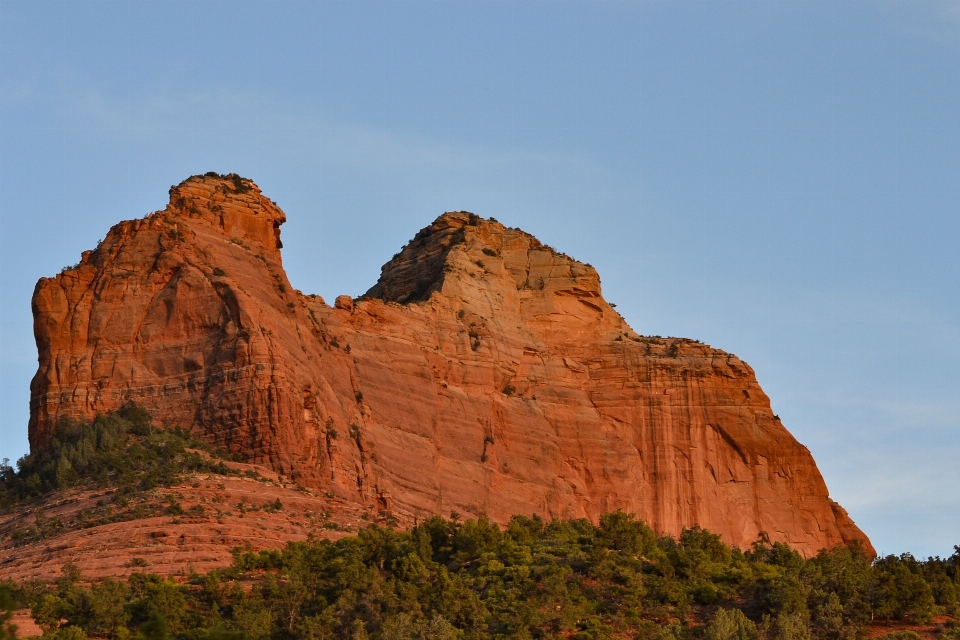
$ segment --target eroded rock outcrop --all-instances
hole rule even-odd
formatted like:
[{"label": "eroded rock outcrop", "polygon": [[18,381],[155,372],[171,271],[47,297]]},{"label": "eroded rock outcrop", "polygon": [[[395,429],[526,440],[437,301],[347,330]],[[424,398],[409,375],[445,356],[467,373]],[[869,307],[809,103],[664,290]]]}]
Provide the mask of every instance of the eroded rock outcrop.
[{"label": "eroded rock outcrop", "polygon": [[722,534],[729,543],[747,547],[761,531],[806,553],[856,539],[870,543],[829,494],[808,450],[793,438],[776,417],[751,368],[735,356],[690,340],[650,338],[637,335],[602,297],[596,270],[542,244],[529,234],[465,212],[444,213],[384,266],[380,281],[361,299],[338,298],[333,306],[293,289],[281,266],[279,228],[286,216],[248,180],[210,174],[191,178],[171,189],[169,206],[142,219],[120,223],[74,268],[38,282],[33,302],[40,366],[31,386],[30,446],[43,447],[59,415],[90,416],[133,400],[146,406],[157,419],[184,426],[211,442],[310,486],[408,517],[452,512],[504,521],[514,514],[592,518],[615,509],[633,512],[667,534],[695,524]]}]

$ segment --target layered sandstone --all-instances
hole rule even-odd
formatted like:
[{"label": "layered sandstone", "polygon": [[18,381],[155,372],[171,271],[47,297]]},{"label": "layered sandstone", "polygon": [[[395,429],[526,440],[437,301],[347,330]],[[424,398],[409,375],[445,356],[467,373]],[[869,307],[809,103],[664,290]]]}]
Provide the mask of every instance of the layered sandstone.
[{"label": "layered sandstone", "polygon": [[[262,467],[226,462],[226,466],[246,473],[239,475],[196,474],[185,478],[183,483],[168,488],[162,487],[133,496],[125,507],[116,501],[115,489],[63,491],[17,512],[0,514],[0,577],[20,583],[33,580],[56,581],[66,563],[75,563],[85,581],[125,577],[138,571],[187,577],[192,572],[204,573],[231,565],[234,549],[254,550],[283,548],[288,542],[312,539],[338,539],[372,523],[408,525],[412,523],[381,516],[374,508],[311,492]],[[176,503],[184,513],[172,516],[165,507]]]},{"label": "layered sandstone", "polygon": [[40,366],[31,386],[30,446],[43,447],[59,415],[90,416],[134,399],[160,419],[183,426],[213,443],[312,487],[407,518],[452,511],[504,521],[514,514],[592,518],[616,509],[635,513],[666,534],[697,525],[719,533],[730,543],[747,547],[762,530],[808,554],[839,543],[866,539],[840,506],[833,502],[808,450],[795,440],[776,417],[751,368],[735,356],[690,340],[638,336],[603,298],[596,270],[542,244],[529,234],[465,212],[444,213],[384,266],[379,282],[358,300],[342,296],[332,305],[293,289],[281,265],[279,229],[286,216],[248,180],[210,175],[193,177],[171,189],[169,206],[142,219],[120,223],[74,268],[38,282],[33,302]]}]

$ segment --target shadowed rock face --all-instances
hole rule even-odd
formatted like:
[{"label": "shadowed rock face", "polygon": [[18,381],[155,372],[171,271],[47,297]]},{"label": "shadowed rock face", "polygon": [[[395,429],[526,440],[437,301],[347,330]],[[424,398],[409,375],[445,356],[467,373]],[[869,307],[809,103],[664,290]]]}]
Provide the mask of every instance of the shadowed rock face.
[{"label": "shadowed rock face", "polygon": [[312,487],[407,517],[452,512],[504,521],[514,514],[591,518],[616,509],[635,513],[666,534],[697,525],[722,534],[726,542],[746,548],[762,530],[807,554],[844,542],[867,539],[829,495],[810,453],[779,423],[751,368],[735,356],[689,340],[638,336],[602,297],[597,271],[545,246],[529,234],[465,212],[444,213],[384,266],[380,280],[360,301],[342,295],[333,306],[292,289],[280,262],[279,227],[286,216],[248,180],[211,175],[192,177],[172,189],[169,206],[143,219],[116,224],[96,251],[84,253],[79,266],[38,282],[33,303],[40,367],[31,384],[30,443],[43,448],[59,415],[88,417],[134,399],[160,420],[179,424],[215,444]]}]

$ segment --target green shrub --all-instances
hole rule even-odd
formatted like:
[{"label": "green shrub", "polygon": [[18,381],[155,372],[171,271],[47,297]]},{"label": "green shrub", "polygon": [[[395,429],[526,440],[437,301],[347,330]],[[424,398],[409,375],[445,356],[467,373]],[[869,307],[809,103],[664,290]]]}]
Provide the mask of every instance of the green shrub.
[{"label": "green shrub", "polygon": [[233,173],[223,177],[231,181],[234,188],[234,192],[240,194],[249,192],[251,189],[246,180],[240,176],[234,173]]},{"label": "green shrub", "polygon": [[738,609],[729,609],[719,608],[714,617],[707,625],[704,631],[704,640],[757,640],[757,629],[755,624]]},{"label": "green shrub", "polygon": [[811,635],[809,625],[805,616],[798,613],[782,613],[773,618],[765,615],[758,629],[758,635],[761,640],[811,640]]},{"label": "green shrub", "polygon": [[88,636],[80,627],[73,625],[69,625],[58,630],[51,636],[55,640],[86,640]]},{"label": "green shrub", "polygon": [[[90,423],[64,418],[58,422],[48,445],[21,458],[15,471],[4,461],[0,468],[0,507],[6,508],[37,499],[56,491],[78,486],[101,487],[111,486],[129,490],[148,489],[158,486],[169,486],[180,481],[184,473],[203,472],[226,474],[231,473],[223,464],[188,449],[211,449],[180,429],[158,429],[152,424],[151,417],[142,407],[130,403],[115,412],[97,415]],[[39,526],[55,527],[56,522],[37,522]]]},{"label": "green shrub", "polygon": [[872,603],[875,616],[883,619],[906,620],[919,624],[924,624],[930,621],[935,612],[935,603],[932,589],[923,576],[921,564],[910,554],[904,554],[898,557],[891,555],[876,561],[874,565],[876,571],[872,586]]},{"label": "green shrub", "polygon": [[17,602],[9,586],[5,584],[0,584],[0,640],[16,640],[17,636],[17,626],[10,622],[14,612],[17,608]]}]

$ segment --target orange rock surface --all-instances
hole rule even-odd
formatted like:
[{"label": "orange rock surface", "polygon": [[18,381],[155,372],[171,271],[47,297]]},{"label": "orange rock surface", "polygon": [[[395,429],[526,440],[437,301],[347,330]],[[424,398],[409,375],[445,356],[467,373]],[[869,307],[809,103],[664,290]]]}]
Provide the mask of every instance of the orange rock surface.
[{"label": "orange rock surface", "polygon": [[544,245],[525,232],[464,212],[444,213],[383,267],[381,278],[360,300],[341,295],[332,306],[292,288],[281,265],[279,229],[286,215],[248,179],[210,174],[191,178],[172,188],[166,209],[114,226],[97,250],[85,252],[79,266],[39,281],[32,301],[40,367],[31,385],[30,447],[44,447],[59,416],[89,417],[132,400],[144,405],[159,420],[180,425],[216,445],[316,489],[408,519],[434,513],[507,519],[514,514],[591,518],[616,509],[635,513],[666,534],[697,525],[721,534],[728,543],[746,547],[763,531],[808,555],[846,541],[870,542],[829,494],[809,451],[795,440],[776,417],[751,368],[735,356],[691,340],[640,337],[603,298],[596,270]]},{"label": "orange rock surface", "polygon": [[[413,523],[383,518],[371,507],[306,491],[262,467],[227,462],[226,466],[245,471],[250,475],[226,476],[207,474],[191,475],[181,485],[140,493],[125,509],[115,502],[115,489],[63,491],[27,508],[0,516],[0,578],[21,583],[37,579],[49,582],[61,577],[63,565],[75,563],[84,581],[125,577],[137,571],[185,577],[193,571],[200,573],[229,566],[233,560],[232,549],[255,550],[284,547],[287,542],[314,539],[338,539],[372,523],[408,525]],[[153,505],[162,509],[145,509],[146,515],[133,518],[132,510]],[[170,504],[178,505],[183,514],[163,513]]]}]

